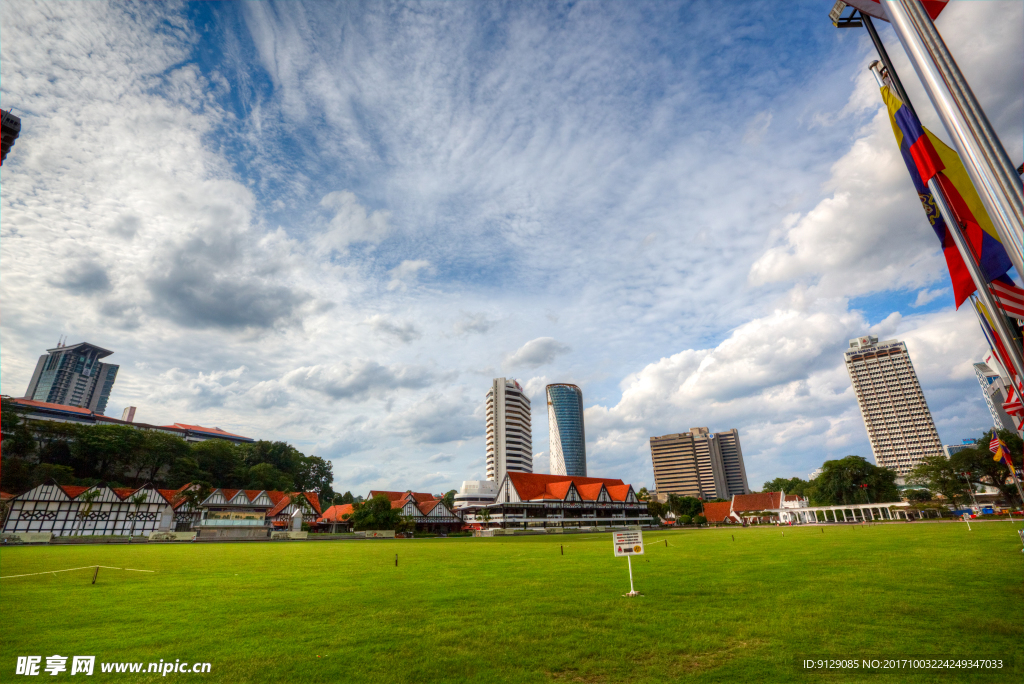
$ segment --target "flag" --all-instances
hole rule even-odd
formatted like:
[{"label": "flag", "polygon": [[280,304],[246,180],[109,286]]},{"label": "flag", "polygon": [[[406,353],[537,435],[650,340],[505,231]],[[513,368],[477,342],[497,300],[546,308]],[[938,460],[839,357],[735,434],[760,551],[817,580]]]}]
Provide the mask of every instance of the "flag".
[{"label": "flag", "polygon": [[990,290],[993,298],[1002,310],[1008,315],[1019,319],[1024,320],[1024,290],[1013,285],[1009,285],[1001,281],[993,281],[990,285]]},{"label": "flag", "polygon": [[1000,438],[993,433],[993,437],[989,444],[990,451],[995,454],[993,458],[994,461],[1003,461],[1008,468],[1013,472],[1014,467],[1007,448]]},{"label": "flag", "polygon": [[887,87],[881,87],[881,93],[886,104],[895,137],[926,214],[942,246],[954,291],[957,309],[976,288],[971,276],[928,187],[928,181],[934,178],[942,190],[968,244],[972,250],[987,282],[999,281],[1013,287],[1013,282],[1006,274],[1012,264],[957,154],[925,128],[905,104]]}]

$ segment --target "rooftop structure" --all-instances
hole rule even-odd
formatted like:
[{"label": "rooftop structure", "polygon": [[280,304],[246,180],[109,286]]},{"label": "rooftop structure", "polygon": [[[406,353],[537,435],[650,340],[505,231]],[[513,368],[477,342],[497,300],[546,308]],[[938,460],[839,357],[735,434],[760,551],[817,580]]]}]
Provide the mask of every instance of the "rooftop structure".
[{"label": "rooftop structure", "polygon": [[86,408],[100,415],[104,414],[119,366],[100,362],[99,359],[110,356],[113,352],[85,342],[69,346],[60,344],[39,358],[25,395],[26,399],[49,403]]},{"label": "rooftop structure", "polygon": [[878,341],[876,336],[864,336],[850,341],[849,349],[845,353],[845,361],[865,424],[875,459],[878,465],[895,471],[902,478],[927,457],[942,454],[942,448],[933,420],[913,366],[905,343],[897,340]]},{"label": "rooftop structure", "polygon": [[252,443],[254,439],[225,431],[215,427],[209,428],[201,426],[178,423],[161,426],[116,419],[99,414],[89,409],[19,398],[9,398],[16,404],[25,409],[25,419],[34,420],[60,422],[69,422],[92,425],[110,424],[123,425],[137,429],[158,431],[176,435],[190,442],[198,442],[210,439],[223,439],[236,443]]}]

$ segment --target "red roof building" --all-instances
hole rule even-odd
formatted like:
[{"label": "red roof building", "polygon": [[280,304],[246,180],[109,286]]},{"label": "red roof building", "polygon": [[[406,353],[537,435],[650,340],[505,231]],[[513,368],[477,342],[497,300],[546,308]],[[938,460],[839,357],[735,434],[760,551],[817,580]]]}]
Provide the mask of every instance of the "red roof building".
[{"label": "red roof building", "polygon": [[474,529],[498,526],[505,528],[627,526],[651,524],[652,519],[647,509],[647,504],[638,500],[632,486],[619,479],[508,472],[497,488],[497,493],[493,504],[481,504],[466,506],[467,521]]}]

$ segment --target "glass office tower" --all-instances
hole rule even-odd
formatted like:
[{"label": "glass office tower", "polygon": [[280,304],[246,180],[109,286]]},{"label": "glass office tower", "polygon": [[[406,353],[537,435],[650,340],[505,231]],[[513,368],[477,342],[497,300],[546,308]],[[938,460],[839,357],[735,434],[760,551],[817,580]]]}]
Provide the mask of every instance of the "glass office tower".
[{"label": "glass office tower", "polygon": [[585,444],[584,415],[582,400],[582,393],[579,387],[571,384],[551,384],[546,387],[548,410],[550,465],[550,474],[586,477],[587,473]]}]

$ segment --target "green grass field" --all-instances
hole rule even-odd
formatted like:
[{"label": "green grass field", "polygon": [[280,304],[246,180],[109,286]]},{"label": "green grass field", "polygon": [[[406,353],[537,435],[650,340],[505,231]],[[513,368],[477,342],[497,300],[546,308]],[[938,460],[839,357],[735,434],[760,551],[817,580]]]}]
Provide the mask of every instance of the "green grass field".
[{"label": "green grass field", "polygon": [[[613,558],[609,534],[508,538],[298,542],[282,543],[13,547],[0,550],[0,575],[6,576],[96,565],[153,570],[149,573],[102,569],[94,586],[91,569],[0,580],[1,681],[13,681],[17,655],[95,655],[99,661],[199,661],[212,663],[211,674],[127,675],[96,673],[86,681],[165,681],[346,683],[513,682],[1020,682],[1024,612],[1024,561],[1014,524],[994,522],[973,525],[923,523],[865,526],[725,529],[646,533],[647,553],[633,562],[638,599],[622,598],[629,588],[626,558]],[[930,656],[1004,658],[1007,668],[984,672],[803,672],[797,659],[827,656],[849,658]],[[43,673],[47,682],[82,679]]]}]

